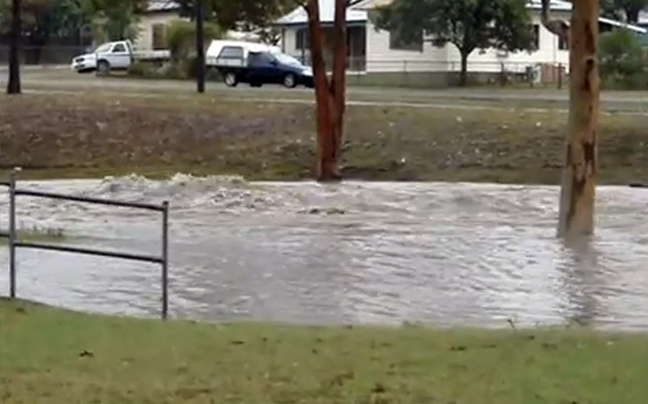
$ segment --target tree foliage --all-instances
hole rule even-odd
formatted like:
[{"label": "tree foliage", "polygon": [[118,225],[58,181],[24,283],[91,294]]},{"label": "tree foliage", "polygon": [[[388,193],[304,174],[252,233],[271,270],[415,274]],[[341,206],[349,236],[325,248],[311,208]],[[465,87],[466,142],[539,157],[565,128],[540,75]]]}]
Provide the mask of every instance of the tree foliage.
[{"label": "tree foliage", "polygon": [[81,2],[83,9],[92,17],[93,35],[100,43],[107,40],[135,39],[138,33],[137,30],[138,14],[145,10],[148,5],[148,0],[76,0]]},{"label": "tree foliage", "polygon": [[443,46],[449,43],[454,45],[460,52],[462,65],[461,72],[461,83],[466,85],[468,56],[476,49],[494,48],[509,51],[532,50],[534,45],[532,24],[526,9],[526,0],[397,0],[391,5],[377,9],[372,18],[379,29],[388,29],[396,32],[405,41],[419,40],[423,34],[436,46]]},{"label": "tree foliage", "polygon": [[626,29],[618,29],[601,34],[599,41],[599,69],[602,82],[605,86],[624,89],[644,89],[648,87],[648,58],[646,54],[646,50],[643,48],[637,35],[631,31]]},{"label": "tree foliage", "polygon": [[[262,1],[256,0],[203,0],[204,14],[206,20],[214,22],[225,30],[235,29],[252,30],[268,27],[273,20],[291,11],[299,5],[299,0],[266,0]],[[193,18],[196,0],[177,0],[180,6],[180,15],[184,17]]]},{"label": "tree foliage", "polygon": [[[46,39],[52,37],[63,37],[71,35],[77,31],[86,21],[85,13],[79,0],[22,0],[21,9],[22,34],[30,38]],[[0,31],[5,35],[9,32],[11,25],[11,0],[0,0]]]},{"label": "tree foliage", "polygon": [[[147,5],[147,0],[22,0],[22,34],[32,46],[43,45],[52,39],[72,37],[85,27],[90,28],[93,35],[99,42],[127,38],[135,39],[136,33],[137,13],[143,11]],[[7,35],[10,28],[10,8],[11,0],[0,0],[0,33]]]},{"label": "tree foliage", "polygon": [[[187,59],[191,54],[195,52],[195,47],[196,27],[194,23],[186,20],[178,19],[169,23],[166,33],[166,41],[173,61],[178,61]],[[217,24],[209,23],[204,24],[204,35],[205,43],[209,44],[211,40],[221,38],[223,34]]]},{"label": "tree foliage", "polygon": [[639,14],[642,10],[648,8],[648,0],[601,0],[601,13],[608,17],[615,19],[622,19],[629,23],[634,24],[638,22]]}]

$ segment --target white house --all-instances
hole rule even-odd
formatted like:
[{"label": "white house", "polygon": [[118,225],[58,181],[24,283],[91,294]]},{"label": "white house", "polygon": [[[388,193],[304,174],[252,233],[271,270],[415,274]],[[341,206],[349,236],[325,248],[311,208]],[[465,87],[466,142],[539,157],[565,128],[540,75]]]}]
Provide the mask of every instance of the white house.
[{"label": "white house", "polygon": [[[389,4],[393,0],[357,0],[346,12],[349,41],[350,69],[366,73],[367,76],[384,77],[386,82],[392,81],[395,75],[419,76],[413,83],[420,84],[427,81],[430,85],[447,83],[449,72],[457,72],[460,68],[460,56],[456,46],[449,44],[443,47],[436,47],[422,38],[415,43],[403,43],[394,33],[376,28],[368,17],[369,12],[379,6]],[[540,21],[541,0],[529,0],[527,4],[536,32],[536,51],[508,53],[493,49],[477,50],[470,55],[468,62],[468,73],[488,74],[499,73],[503,70],[514,73],[523,73],[530,67],[543,67],[542,76],[545,81],[551,81],[556,75],[556,66],[567,67],[569,55],[566,44],[543,27]],[[304,9],[300,7],[275,22],[283,31],[281,46],[284,52],[308,61],[307,28],[307,15]],[[319,0],[320,8],[320,19],[324,27],[326,36],[331,35],[335,0]],[[551,0],[550,4],[552,17],[568,19],[571,13],[572,3],[560,0]],[[601,25],[623,26],[641,33],[646,33],[646,29],[603,18],[599,19]]]},{"label": "white house", "polygon": [[[149,0],[145,11],[138,16],[138,35],[135,41],[135,45],[138,49],[151,50],[167,49],[166,36],[166,31],[168,26],[172,21],[180,19],[189,20],[180,16],[180,6],[175,0]],[[225,36],[230,39],[237,39],[250,41],[254,41],[258,40],[258,35],[251,33],[235,31],[228,31]]]},{"label": "white house", "polygon": [[135,41],[135,46],[140,49],[153,50],[166,49],[166,29],[169,23],[180,18],[179,12],[180,8],[178,4],[171,0],[150,0],[145,11],[138,16],[138,35]]}]

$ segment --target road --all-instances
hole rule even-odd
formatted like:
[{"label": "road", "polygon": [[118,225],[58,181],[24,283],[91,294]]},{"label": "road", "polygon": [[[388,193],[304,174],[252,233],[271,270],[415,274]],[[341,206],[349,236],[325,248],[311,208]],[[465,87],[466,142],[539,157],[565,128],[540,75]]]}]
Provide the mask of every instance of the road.
[{"label": "road", "polygon": [[[564,109],[568,106],[568,94],[566,90],[548,89],[509,89],[487,88],[451,89],[418,89],[363,87],[351,85],[348,90],[348,98],[351,104],[392,105],[420,107],[464,107]],[[136,79],[115,77],[111,78],[99,78],[92,75],[80,75],[64,69],[48,69],[27,69],[22,72],[23,88],[28,91],[68,92],[87,91],[113,92],[135,94],[172,93],[178,95],[190,95],[195,93],[195,83],[188,81]],[[229,88],[220,83],[208,82],[206,91],[210,96],[241,99],[248,99],[252,101],[293,102],[313,102],[312,90],[302,88],[286,89],[280,86],[268,85],[261,88],[251,88],[245,85]],[[601,93],[602,106],[605,110],[613,112],[619,111],[637,113],[648,111],[648,92],[625,92],[615,91]],[[0,72],[0,85],[4,86],[7,71],[3,68]]]}]

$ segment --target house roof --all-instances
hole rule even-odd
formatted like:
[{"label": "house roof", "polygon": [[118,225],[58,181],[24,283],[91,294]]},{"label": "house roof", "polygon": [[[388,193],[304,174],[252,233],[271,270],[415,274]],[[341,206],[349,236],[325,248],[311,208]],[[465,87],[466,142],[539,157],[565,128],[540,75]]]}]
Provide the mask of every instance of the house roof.
[{"label": "house roof", "polygon": [[[300,6],[291,12],[275,21],[275,25],[284,25],[305,24],[308,20],[306,10]],[[320,22],[334,22],[335,0],[318,0],[320,13]],[[346,11],[346,22],[363,22],[367,21],[367,11],[355,9],[354,4],[358,3],[358,0],[351,0],[351,6]]]},{"label": "house roof", "polygon": [[648,29],[643,28],[638,26],[610,19],[602,17],[599,17],[599,22],[617,27],[625,28],[637,33],[642,34],[646,34],[648,33]]},{"label": "house roof", "polygon": [[[363,0],[351,7],[357,10],[367,10],[384,6],[391,4],[395,0]],[[571,11],[573,5],[569,2],[561,0],[550,0],[550,9],[554,11]],[[541,0],[527,0],[527,8],[536,9],[541,9],[542,5]]]},{"label": "house roof", "polygon": [[[599,17],[599,22],[605,24],[628,29],[639,34],[648,34],[648,29],[603,17]],[[366,10],[389,5],[395,0],[363,0],[351,7],[358,10]],[[550,0],[550,9],[553,11],[560,11],[571,12],[572,8],[572,3],[567,1],[559,0]],[[540,10],[542,7],[542,0],[527,0],[527,8],[535,10]]]},{"label": "house roof", "polygon": [[178,3],[172,0],[149,0],[147,6],[146,12],[152,13],[177,11],[181,7]]}]

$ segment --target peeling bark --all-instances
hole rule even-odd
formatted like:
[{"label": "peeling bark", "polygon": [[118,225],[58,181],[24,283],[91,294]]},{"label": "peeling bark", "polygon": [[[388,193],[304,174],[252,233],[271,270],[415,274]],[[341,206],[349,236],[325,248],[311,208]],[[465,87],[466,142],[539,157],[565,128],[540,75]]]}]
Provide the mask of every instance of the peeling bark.
[{"label": "peeling bark", "polygon": [[565,162],[562,175],[558,231],[559,236],[569,238],[590,235],[594,230],[594,210],[597,167],[597,144],[599,109],[599,82],[597,53],[598,49],[598,25],[599,7],[598,0],[574,0],[570,31],[571,36],[570,51],[570,91],[569,134],[566,144]]},{"label": "peeling bark", "polygon": [[347,49],[346,42],[346,0],[336,0],[335,6],[334,31],[334,55],[333,72],[330,82],[327,76],[324,55],[324,37],[321,26],[318,0],[309,0],[305,7],[308,15],[308,25],[312,65],[314,78],[317,115],[317,138],[316,179],[321,182],[338,181],[342,178],[337,164],[340,158],[345,106],[346,70]]}]

